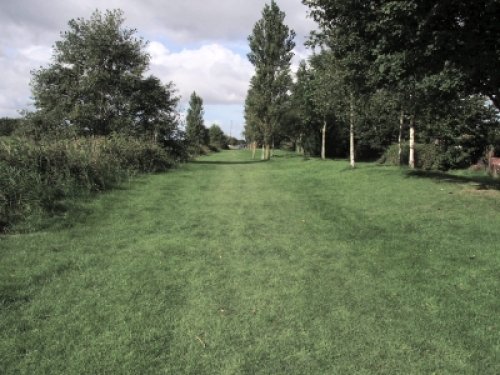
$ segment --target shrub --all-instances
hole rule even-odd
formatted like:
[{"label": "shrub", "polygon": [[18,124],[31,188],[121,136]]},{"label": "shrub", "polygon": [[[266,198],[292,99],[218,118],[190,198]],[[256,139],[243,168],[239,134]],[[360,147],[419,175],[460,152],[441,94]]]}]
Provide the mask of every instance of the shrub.
[{"label": "shrub", "polygon": [[[449,169],[449,164],[443,156],[443,151],[440,146],[432,144],[415,144],[415,167],[420,169],[429,170],[444,170]],[[409,161],[409,144],[402,144],[401,164],[399,160],[399,151],[398,144],[392,144],[385,152],[379,160],[379,163],[391,165],[408,165]]]},{"label": "shrub", "polygon": [[17,128],[19,128],[22,123],[22,120],[17,118],[12,118],[2,117],[4,118],[0,118],[0,136],[11,136]]},{"label": "shrub", "polygon": [[17,222],[26,217],[37,213],[42,209],[40,196],[43,192],[40,177],[35,170],[19,168],[9,165],[3,161],[0,161],[0,231],[3,231],[13,223]]},{"label": "shrub", "polygon": [[0,229],[4,229],[36,213],[43,211],[51,211],[57,206],[59,201],[87,192],[96,192],[112,188],[131,175],[141,173],[160,172],[171,168],[175,163],[166,151],[157,145],[139,140],[116,136],[111,138],[67,140],[62,140],[37,143],[21,138],[0,141]]},{"label": "shrub", "polygon": [[388,147],[379,160],[379,163],[383,164],[399,166],[400,165],[407,165],[409,158],[409,146],[405,144],[402,147],[401,161],[399,155],[399,149],[398,144],[393,144]]}]

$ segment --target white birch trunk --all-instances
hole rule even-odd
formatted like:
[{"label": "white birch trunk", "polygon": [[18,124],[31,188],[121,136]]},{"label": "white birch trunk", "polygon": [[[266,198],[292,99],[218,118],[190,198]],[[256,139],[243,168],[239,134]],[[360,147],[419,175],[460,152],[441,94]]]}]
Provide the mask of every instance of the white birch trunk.
[{"label": "white birch trunk", "polygon": [[261,155],[261,160],[265,160],[265,146],[266,145],[262,144]]},{"label": "white birch trunk", "polygon": [[296,149],[297,154],[302,155],[304,155],[304,149],[302,145],[302,143],[303,135],[301,134],[297,142]]},{"label": "white birch trunk", "polygon": [[324,160],[326,159],[326,128],[327,124],[325,119],[323,125],[321,132],[322,132],[321,155],[321,159]]},{"label": "white birch trunk", "polygon": [[412,115],[410,121],[410,137],[409,141],[410,145],[409,156],[409,167],[412,169],[416,168],[415,167],[415,115]]}]

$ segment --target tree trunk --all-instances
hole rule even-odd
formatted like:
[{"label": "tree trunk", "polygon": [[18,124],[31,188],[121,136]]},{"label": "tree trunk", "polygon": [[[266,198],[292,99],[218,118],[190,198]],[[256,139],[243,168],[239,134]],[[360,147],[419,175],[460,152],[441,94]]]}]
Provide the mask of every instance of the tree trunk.
[{"label": "tree trunk", "polygon": [[257,142],[253,142],[251,143],[252,151],[252,160],[255,160],[256,154]]},{"label": "tree trunk", "polygon": [[266,160],[265,157],[265,146],[263,142],[261,152],[261,160]]},{"label": "tree trunk", "polygon": [[410,119],[410,136],[409,143],[410,141],[409,161],[409,167],[412,169],[416,168],[415,167],[415,115],[413,114]]},{"label": "tree trunk", "polygon": [[355,168],[355,144],[354,139],[355,123],[355,117],[354,108],[355,110],[354,96],[355,95],[351,94],[350,103],[350,162],[351,168]]},{"label": "tree trunk", "polygon": [[272,145],[270,153],[270,158],[274,156],[274,152],[275,148],[274,140],[273,138]]},{"label": "tree trunk", "polygon": [[270,160],[271,156],[271,146],[270,144],[266,144],[265,147],[265,160]]},{"label": "tree trunk", "polygon": [[296,143],[296,153],[300,155],[304,155],[304,149],[302,143],[303,136],[301,133]]},{"label": "tree trunk", "polygon": [[321,159],[324,160],[326,159],[326,120],[323,120],[323,126],[321,129]]},{"label": "tree trunk", "polygon": [[404,111],[402,108],[400,115],[400,123],[398,139],[398,162],[400,166],[402,162],[402,136],[404,124]]}]

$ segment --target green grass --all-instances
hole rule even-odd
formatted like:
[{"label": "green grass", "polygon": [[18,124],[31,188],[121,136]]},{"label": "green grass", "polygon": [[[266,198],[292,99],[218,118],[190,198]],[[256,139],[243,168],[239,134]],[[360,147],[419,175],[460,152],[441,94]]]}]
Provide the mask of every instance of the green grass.
[{"label": "green grass", "polygon": [[247,151],[229,151],[203,158],[170,173],[140,178],[126,188],[104,194],[38,232],[0,237],[0,374],[485,374],[500,374],[500,192],[497,184],[476,184],[473,177],[450,178],[364,163],[352,171],[344,161],[307,160],[283,154],[269,162],[252,162]]}]

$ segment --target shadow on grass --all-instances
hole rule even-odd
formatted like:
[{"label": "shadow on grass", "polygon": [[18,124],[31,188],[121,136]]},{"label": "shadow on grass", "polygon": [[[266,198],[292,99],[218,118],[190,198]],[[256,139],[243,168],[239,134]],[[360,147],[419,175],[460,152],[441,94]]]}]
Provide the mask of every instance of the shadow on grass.
[{"label": "shadow on grass", "polygon": [[306,156],[295,153],[287,152],[288,153],[279,154],[275,154],[271,157],[274,158],[282,158],[286,159],[299,158],[309,158],[309,156]]},{"label": "shadow on grass", "polygon": [[79,225],[85,225],[93,211],[89,206],[93,199],[96,199],[96,195],[93,196],[88,195],[82,196],[55,203],[53,208],[44,214],[44,219],[37,229],[38,230],[55,232],[69,229]]},{"label": "shadow on grass", "polygon": [[260,163],[266,161],[259,160],[255,160],[253,161],[232,161],[234,162],[228,161],[191,161],[189,164],[211,165],[243,165]]},{"label": "shadow on grass", "polygon": [[407,171],[406,174],[409,177],[425,178],[430,179],[441,182],[445,182],[457,184],[473,184],[478,186],[478,190],[500,190],[500,180],[487,176],[461,176],[449,174],[444,172],[432,171]]}]

